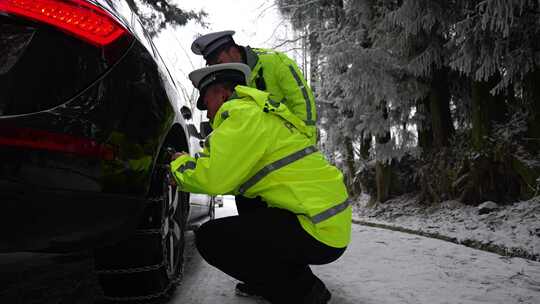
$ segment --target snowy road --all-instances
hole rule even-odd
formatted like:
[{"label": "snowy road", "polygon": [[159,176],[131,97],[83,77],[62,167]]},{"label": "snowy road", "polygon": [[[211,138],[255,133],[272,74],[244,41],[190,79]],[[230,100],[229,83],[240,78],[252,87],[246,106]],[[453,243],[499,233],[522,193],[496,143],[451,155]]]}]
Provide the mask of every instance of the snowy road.
[{"label": "snowy road", "polygon": [[[499,303],[503,304],[516,303],[540,304],[540,263],[519,259],[510,259],[446,242],[385,230],[354,225],[353,240],[346,253],[337,261],[329,265],[313,267],[314,271],[321,277],[333,294],[331,304],[377,304],[416,303],[420,304],[453,303]],[[249,304],[264,302],[235,296],[233,291],[236,281],[210,266],[203,261],[193,246],[193,234],[190,232],[187,256],[186,275],[170,304],[188,303],[193,304]],[[217,217],[235,214],[234,202],[226,199],[224,207],[217,209]]]}]

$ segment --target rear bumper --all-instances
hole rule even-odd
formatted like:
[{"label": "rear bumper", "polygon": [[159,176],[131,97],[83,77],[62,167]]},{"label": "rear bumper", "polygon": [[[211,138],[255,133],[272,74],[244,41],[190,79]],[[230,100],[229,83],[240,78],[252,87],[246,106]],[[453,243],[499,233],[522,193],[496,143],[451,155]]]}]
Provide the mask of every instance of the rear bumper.
[{"label": "rear bumper", "polygon": [[0,179],[0,252],[29,251],[54,252],[68,252],[89,249],[113,243],[126,237],[133,233],[148,202],[143,198],[137,198],[93,192],[83,192],[42,189]]}]

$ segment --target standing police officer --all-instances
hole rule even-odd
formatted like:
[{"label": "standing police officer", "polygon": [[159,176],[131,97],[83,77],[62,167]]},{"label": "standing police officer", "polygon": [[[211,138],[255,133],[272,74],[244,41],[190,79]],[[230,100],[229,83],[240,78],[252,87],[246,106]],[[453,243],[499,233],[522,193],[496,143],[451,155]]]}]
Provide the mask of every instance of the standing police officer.
[{"label": "standing police officer", "polygon": [[308,128],[308,135],[315,145],[317,138],[316,124],[317,116],[317,111],[312,91],[294,61],[283,53],[273,50],[238,46],[233,39],[234,31],[222,31],[206,34],[196,39],[192,44],[191,48],[194,53],[205,58],[207,65],[236,62],[247,64],[251,70],[251,75],[248,81],[247,85],[269,93],[275,101],[283,103],[289,108],[291,112],[304,121]]},{"label": "standing police officer", "polygon": [[326,264],[334,261],[342,255],[350,240],[351,218],[351,208],[341,172],[327,162],[322,154],[314,147],[305,123],[282,104],[273,100],[269,93],[245,86],[250,77],[250,67],[240,63],[228,63],[211,66],[194,71],[189,76],[200,92],[198,107],[206,111],[214,130],[208,138],[204,153],[197,159],[183,153],[176,153],[171,164],[171,170],[180,189],[184,191],[215,195],[226,194],[241,194],[249,198],[260,196],[269,208],[259,208],[245,215],[222,218],[205,223],[196,232],[196,245],[202,257],[210,264],[244,283],[253,294],[259,295],[277,304],[326,304],[331,296],[323,282],[311,272],[310,264]]}]

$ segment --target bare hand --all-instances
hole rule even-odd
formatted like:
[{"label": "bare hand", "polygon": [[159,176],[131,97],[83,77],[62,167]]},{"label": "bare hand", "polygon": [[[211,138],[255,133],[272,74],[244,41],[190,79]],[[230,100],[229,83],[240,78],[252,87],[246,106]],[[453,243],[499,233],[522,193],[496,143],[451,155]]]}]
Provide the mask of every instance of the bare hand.
[{"label": "bare hand", "polygon": [[172,176],[172,173],[168,180],[170,186],[175,187],[177,186],[174,176]]},{"label": "bare hand", "polygon": [[189,154],[185,152],[178,152],[174,153],[171,157],[171,161],[173,161],[180,157],[184,155],[185,155]]}]

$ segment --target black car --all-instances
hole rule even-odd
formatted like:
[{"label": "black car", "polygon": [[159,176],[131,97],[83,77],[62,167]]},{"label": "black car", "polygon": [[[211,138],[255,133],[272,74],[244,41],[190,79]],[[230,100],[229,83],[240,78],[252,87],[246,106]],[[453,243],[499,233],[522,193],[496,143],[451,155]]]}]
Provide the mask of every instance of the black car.
[{"label": "black car", "polygon": [[41,252],[67,252],[94,250],[96,267],[106,298],[123,300],[159,297],[170,290],[181,274],[183,257],[184,235],[186,228],[213,216],[213,201],[207,196],[178,192],[169,182],[168,165],[172,151],[198,152],[200,136],[193,125],[189,103],[181,98],[174,81],[153,43],[126,1],[114,0],[0,0],[0,252],[36,251]]}]

